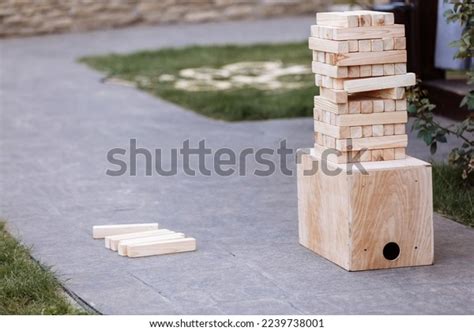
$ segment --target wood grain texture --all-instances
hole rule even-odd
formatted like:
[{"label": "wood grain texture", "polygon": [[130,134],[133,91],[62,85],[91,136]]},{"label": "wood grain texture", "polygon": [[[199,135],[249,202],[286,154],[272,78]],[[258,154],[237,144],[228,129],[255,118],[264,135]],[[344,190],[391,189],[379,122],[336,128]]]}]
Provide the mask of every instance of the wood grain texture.
[{"label": "wood grain texture", "polygon": [[168,240],[180,239],[186,236],[182,233],[170,233],[168,234],[162,234],[149,237],[137,238],[133,239],[121,240],[118,244],[117,250],[119,255],[124,256],[128,255],[128,250],[130,246],[138,244],[144,244],[152,242],[158,242]]},{"label": "wood grain texture", "polygon": [[407,135],[388,135],[390,136],[372,137],[363,138],[345,139],[336,139],[335,148],[340,151],[353,151],[365,149],[370,149],[368,150],[377,149],[395,148],[402,147],[406,147],[408,143],[408,139]]},{"label": "wood grain texture", "polygon": [[321,96],[315,96],[314,99],[314,105],[316,109],[323,109],[326,111],[332,112],[336,114],[347,114],[348,112],[348,105],[344,103],[335,103],[330,100],[325,98]]},{"label": "wood grain texture", "polygon": [[172,239],[163,241],[135,244],[129,245],[127,251],[127,257],[142,257],[156,255],[171,254],[185,252],[196,251],[196,240],[193,238],[183,238],[181,239]]},{"label": "wood grain texture", "polygon": [[[343,53],[334,54],[328,59],[328,63],[332,65],[342,66],[363,65],[385,64],[392,63],[399,63],[407,61],[407,54],[405,50],[396,50],[375,52],[371,52],[369,47],[369,51],[365,52],[358,52],[342,54]],[[359,51],[361,46],[359,42]],[[370,42],[369,45],[370,48]]]},{"label": "wood grain texture", "polygon": [[335,119],[335,125],[342,126],[355,126],[368,125],[385,124],[406,123],[408,119],[407,112],[384,112],[382,113],[358,114],[345,114],[337,115]]},{"label": "wood grain texture", "polygon": [[350,40],[375,39],[393,37],[405,37],[405,29],[403,24],[394,24],[393,25],[379,26],[370,26],[353,28],[333,27],[318,25],[311,25],[311,35],[326,39],[341,40]]},{"label": "wood grain texture", "polygon": [[334,103],[340,104],[344,104],[348,102],[348,95],[346,91],[342,90],[337,90],[320,87],[320,96]]},{"label": "wood grain texture", "polygon": [[[363,175],[357,167],[322,161],[313,150],[298,150],[297,180],[298,184],[298,209],[299,243],[345,269],[351,271],[426,265],[433,264],[433,236],[431,168],[428,163],[409,157],[403,160],[361,163],[368,173]],[[392,261],[384,257],[383,249],[390,241],[400,246],[400,255]],[[320,169],[327,168],[331,173]]]},{"label": "wood grain texture", "polygon": [[137,232],[130,233],[126,234],[110,236],[106,236],[105,239],[105,247],[115,251],[118,249],[118,245],[120,241],[124,240],[140,238],[149,237],[158,235],[174,233],[175,232],[165,229],[159,229],[161,230],[156,230]]},{"label": "wood grain texture", "polygon": [[309,49],[316,51],[320,51],[334,53],[349,53],[349,45],[348,41],[337,41],[325,39],[314,37],[309,37],[308,41],[308,45]]}]

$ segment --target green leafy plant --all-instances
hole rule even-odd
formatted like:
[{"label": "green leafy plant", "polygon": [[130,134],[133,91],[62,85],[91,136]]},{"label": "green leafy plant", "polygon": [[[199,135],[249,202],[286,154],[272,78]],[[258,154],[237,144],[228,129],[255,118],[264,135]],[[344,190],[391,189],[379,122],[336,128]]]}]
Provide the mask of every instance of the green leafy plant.
[{"label": "green leafy plant", "polygon": [[[442,125],[434,119],[432,111],[437,107],[430,102],[427,92],[421,88],[419,84],[408,90],[408,99],[409,103],[408,112],[415,117],[413,128],[418,131],[418,137],[424,140],[426,144],[430,146],[430,150],[432,154],[436,153],[437,147],[439,143],[446,143],[446,135],[454,135],[462,140],[462,145],[453,149],[450,153],[448,160],[449,164],[461,169],[462,177],[468,185],[474,185],[474,140],[472,139],[474,130],[474,120],[472,114],[474,107],[474,89],[471,89],[462,100],[460,107],[466,107],[470,112],[466,119],[459,124],[446,127]],[[465,59],[472,58],[474,53],[474,5],[471,0],[449,1],[454,6],[445,12],[445,16],[448,22],[458,22],[463,28],[463,33],[460,39],[452,42],[451,46],[458,48],[454,58],[461,59]],[[474,72],[471,68],[467,73],[467,84],[472,85],[474,82]]]}]

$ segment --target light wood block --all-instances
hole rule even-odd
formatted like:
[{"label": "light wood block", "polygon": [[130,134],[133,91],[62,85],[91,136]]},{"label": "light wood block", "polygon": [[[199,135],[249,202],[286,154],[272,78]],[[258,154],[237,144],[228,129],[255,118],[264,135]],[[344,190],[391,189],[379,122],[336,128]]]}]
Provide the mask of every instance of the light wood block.
[{"label": "light wood block", "polygon": [[357,52],[359,51],[358,44],[358,40],[352,40],[348,41],[349,43],[349,52]]},{"label": "light wood block", "polygon": [[361,66],[360,67],[360,77],[371,77],[372,75],[372,66],[370,65],[363,65]]},{"label": "light wood block", "polygon": [[367,125],[362,127],[363,129],[363,137],[372,137],[372,125]]},{"label": "light wood block", "polygon": [[[433,239],[431,166],[423,161],[408,157],[402,160],[360,163],[368,173],[364,175],[357,167],[344,164],[337,164],[320,160],[314,150],[298,150],[297,180],[298,184],[298,204],[299,240],[300,244],[347,270],[352,271],[426,265],[433,264]],[[390,250],[389,243],[394,243],[399,249],[399,254],[395,254],[397,249]],[[333,174],[320,169],[329,169]]]},{"label": "light wood block", "polygon": [[383,67],[383,75],[387,76],[388,75],[395,75],[394,64],[384,64]]},{"label": "light wood block", "polygon": [[405,97],[405,88],[398,87],[400,88],[393,88],[385,89],[370,91],[359,93],[360,96],[364,96],[368,97],[386,99],[401,99]]},{"label": "light wood block", "polygon": [[348,95],[346,91],[342,90],[337,90],[329,89],[321,87],[320,90],[320,96],[334,103],[341,104],[347,103],[348,99]]},{"label": "light wood block", "polygon": [[359,78],[360,76],[360,66],[349,66],[348,69],[348,77],[351,78]]},{"label": "light wood block", "polygon": [[[376,26],[393,25],[394,23],[394,15],[395,14],[391,13],[376,11],[362,10],[358,10],[356,11],[351,11],[351,13],[353,13],[361,15],[370,15],[371,19],[370,20],[372,26]],[[360,25],[358,26],[362,26],[364,25]]]},{"label": "light wood block", "polygon": [[332,65],[342,66],[365,65],[381,64],[407,62],[407,54],[405,50],[397,50],[377,52],[361,52],[360,49],[361,46],[359,42],[359,52],[342,54],[333,54],[328,58],[326,58],[326,62]]},{"label": "light wood block", "polygon": [[316,51],[328,52],[335,53],[349,53],[349,41],[337,41],[325,39],[318,38],[314,36],[313,37],[309,37],[308,41],[308,45],[309,49]]},{"label": "light wood block", "polygon": [[[385,124],[384,127],[384,136],[394,135],[394,124]],[[384,159],[386,159],[385,157]]]},{"label": "light wood block", "polygon": [[394,64],[394,74],[397,75],[403,74],[407,73],[407,67],[406,63],[398,63]]},{"label": "light wood block", "polygon": [[385,38],[381,39],[383,40],[384,49],[385,51],[389,50],[393,50],[394,48],[394,39],[391,37],[387,38]]},{"label": "light wood block", "polygon": [[383,159],[386,160],[394,160],[395,158],[395,149],[393,148],[383,149]]},{"label": "light wood block", "polygon": [[406,49],[406,38],[404,37],[395,37],[394,40],[394,49],[397,50],[402,50]]},{"label": "light wood block", "polygon": [[406,125],[404,124],[394,124],[394,134],[398,135],[402,134],[406,134]]},{"label": "light wood block", "polygon": [[402,147],[406,147],[408,143],[408,139],[407,135],[390,135],[392,136],[372,137],[352,139],[335,139],[335,148],[340,151],[353,151],[365,149],[370,149],[368,150],[376,149],[395,148]]},{"label": "light wood block", "polygon": [[318,25],[323,25],[337,27],[358,27],[359,23],[358,16],[350,12],[318,12],[316,15],[316,21]]},{"label": "light wood block", "polygon": [[[353,126],[355,127],[350,127],[350,138],[362,138],[363,134],[362,131],[362,127],[360,126]],[[342,137],[345,138],[347,137]]]},{"label": "light wood block", "polygon": [[407,158],[406,157],[406,148],[395,148],[394,151],[394,156],[395,160],[399,160]]},{"label": "light wood block", "polygon": [[406,123],[408,118],[406,112],[385,112],[381,113],[359,114],[345,114],[337,115],[335,119],[336,120],[335,124],[339,126],[361,126],[365,125],[386,124]]},{"label": "light wood block", "polygon": [[378,64],[376,65],[372,65],[372,76],[383,76],[384,74],[384,65]]},{"label": "light wood block", "polygon": [[[349,102],[349,114],[360,114],[361,112],[361,102],[356,100],[352,101],[351,99]],[[337,121],[336,122],[337,124]]]},{"label": "light wood block", "polygon": [[382,125],[373,125],[372,128],[372,136],[375,137],[382,137],[384,134],[384,126]]},{"label": "light wood block", "polygon": [[122,256],[126,256],[128,253],[128,249],[131,245],[140,244],[144,244],[152,242],[167,241],[165,240],[179,239],[183,238],[186,236],[182,233],[171,233],[169,234],[164,234],[148,237],[123,240],[120,241],[117,247],[118,254]]},{"label": "light wood block", "polygon": [[384,111],[387,112],[394,112],[396,108],[396,105],[395,100],[389,99],[385,99],[384,102]]},{"label": "light wood block", "polygon": [[336,114],[347,114],[348,112],[348,105],[345,103],[339,103],[339,104],[331,102],[332,101],[321,96],[315,96],[314,99],[314,104],[316,109],[323,109],[326,111],[332,112]]},{"label": "light wood block", "polygon": [[371,41],[369,40],[359,40],[358,42],[358,46],[359,52],[370,52],[371,50]]},{"label": "light wood block", "polygon": [[393,37],[405,37],[405,29],[403,24],[394,24],[393,25],[364,27],[350,28],[333,27],[314,25],[311,26],[311,36],[319,36],[321,38],[346,41],[349,40],[374,39]]},{"label": "light wood block", "polygon": [[136,232],[140,232],[152,230],[158,230],[158,223],[143,223],[141,224],[129,224],[107,225],[99,225],[93,226],[93,231],[92,229],[94,239],[99,239],[114,235],[124,234]]},{"label": "light wood block", "polygon": [[407,109],[407,101],[406,99],[403,99],[399,100],[395,100],[395,110],[398,111],[406,111]]},{"label": "light wood block", "polygon": [[384,50],[384,44],[382,39],[375,39],[371,40],[371,51],[374,52],[383,52]]},{"label": "light wood block", "polygon": [[[334,138],[350,138],[351,136],[351,128],[349,127],[341,127],[315,120],[314,123],[314,127],[315,131]],[[335,146],[335,141],[334,144]]]},{"label": "light wood block", "polygon": [[371,100],[362,100],[360,101],[361,107],[361,112],[362,114],[366,114],[373,113],[373,101]]},{"label": "light wood block", "polygon": [[353,93],[384,89],[391,88],[400,87],[411,86],[416,84],[416,78],[414,73],[406,73],[408,74],[401,75],[387,76],[370,78],[356,79],[348,80],[344,82],[344,90],[349,93]]},{"label": "light wood block", "polygon": [[382,100],[373,100],[373,112],[376,113],[380,113],[384,111],[384,101]]},{"label": "light wood block", "polygon": [[141,232],[137,232],[126,234],[110,236],[105,237],[105,247],[110,249],[114,251],[117,251],[119,243],[124,240],[135,239],[140,238],[153,237],[161,235],[166,235],[175,233],[176,232],[165,229],[161,229],[159,230],[154,230]]},{"label": "light wood block", "polygon": [[148,256],[169,254],[194,251],[196,250],[196,240],[193,238],[181,238],[183,239],[178,239],[163,241],[146,243],[136,244],[130,245],[127,250],[127,257],[143,257]]},{"label": "light wood block", "polygon": [[371,153],[372,158],[372,161],[376,162],[377,161],[384,161],[384,150],[382,149],[371,150],[372,154]]}]

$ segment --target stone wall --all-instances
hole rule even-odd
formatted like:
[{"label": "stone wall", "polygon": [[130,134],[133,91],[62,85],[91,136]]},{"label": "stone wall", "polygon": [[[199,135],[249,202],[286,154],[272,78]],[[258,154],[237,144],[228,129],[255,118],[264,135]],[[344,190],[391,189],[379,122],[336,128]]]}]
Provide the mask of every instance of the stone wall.
[{"label": "stone wall", "polygon": [[274,16],[308,14],[313,13],[325,7],[330,1],[324,0],[0,0],[0,37],[20,36],[111,28],[126,26],[134,24],[158,24],[213,21],[269,17]]}]

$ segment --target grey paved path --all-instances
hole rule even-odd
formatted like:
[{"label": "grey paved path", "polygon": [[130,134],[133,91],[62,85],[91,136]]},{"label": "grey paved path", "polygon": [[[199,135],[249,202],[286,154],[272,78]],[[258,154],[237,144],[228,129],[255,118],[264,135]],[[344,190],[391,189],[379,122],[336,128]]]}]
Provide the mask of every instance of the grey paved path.
[{"label": "grey paved path", "polygon": [[[188,177],[181,174],[175,177],[109,177],[104,174],[107,167],[106,151],[114,147],[126,147],[130,138],[136,138],[140,146],[165,149],[178,146],[188,137],[194,146],[203,137],[211,147],[230,147],[237,150],[247,147],[276,147],[280,138],[286,138],[291,147],[311,146],[312,124],[309,119],[302,119],[232,124],[210,120],[131,88],[100,84],[101,74],[74,62],[81,55],[120,52],[197,43],[233,43],[272,42],[304,39],[312,19],[300,18],[253,22],[160,27],[142,27],[123,30],[0,41],[1,97],[0,215],[8,220],[11,231],[27,245],[32,245],[34,257],[56,268],[69,289],[103,313],[112,314],[191,314],[252,313],[279,314],[398,313],[403,314],[474,313],[474,232],[461,225],[435,217],[436,264],[431,267],[349,273],[299,246],[297,240],[296,186],[294,177],[279,175],[268,177]],[[138,222],[157,221],[164,227],[184,232],[197,238],[200,249],[195,253],[139,259],[126,259],[104,249],[102,241],[92,241],[90,232],[93,224]],[[424,145],[412,140],[410,144],[411,154],[426,158],[428,154]]]}]

